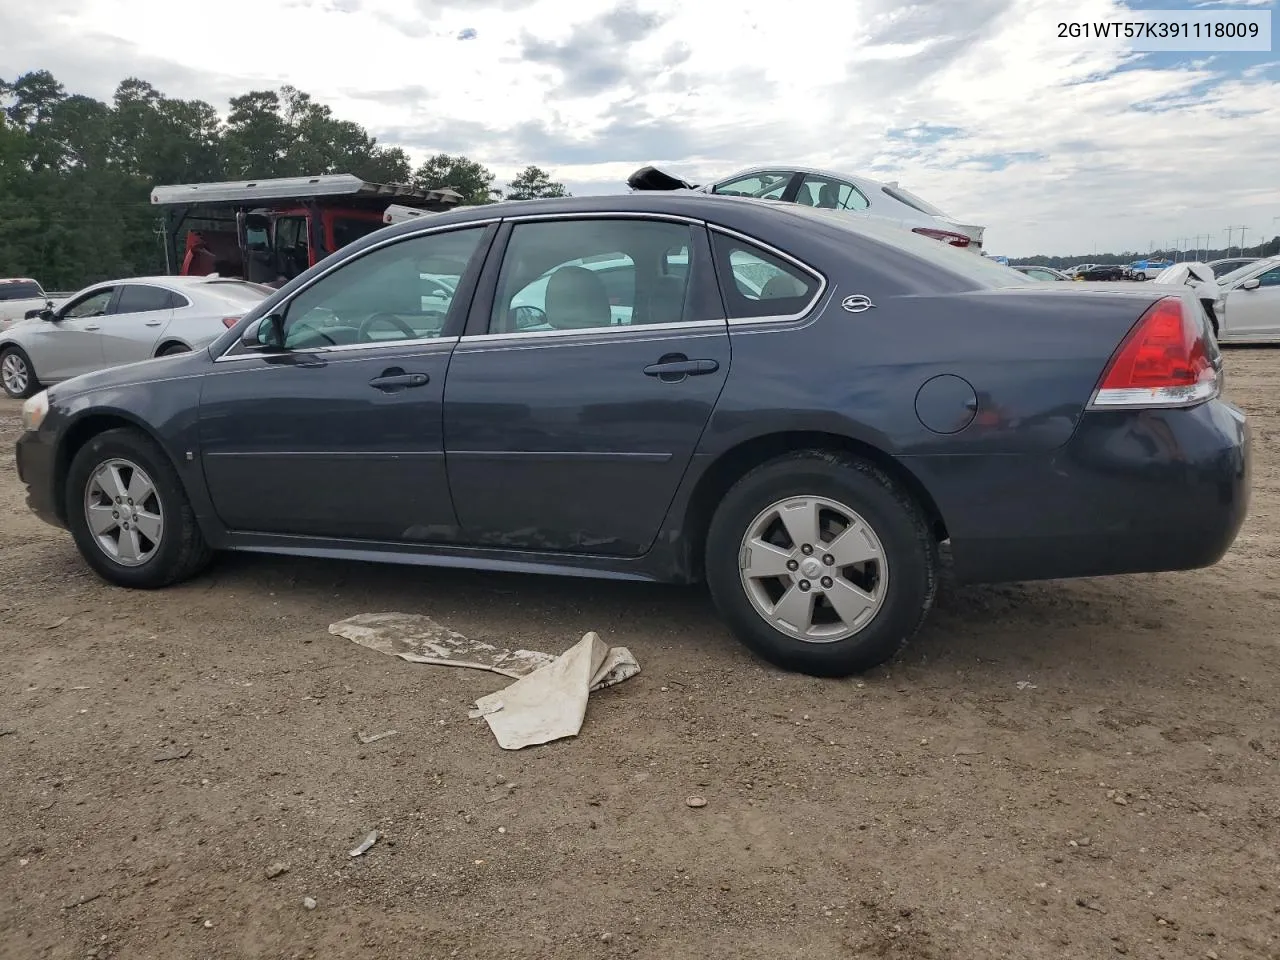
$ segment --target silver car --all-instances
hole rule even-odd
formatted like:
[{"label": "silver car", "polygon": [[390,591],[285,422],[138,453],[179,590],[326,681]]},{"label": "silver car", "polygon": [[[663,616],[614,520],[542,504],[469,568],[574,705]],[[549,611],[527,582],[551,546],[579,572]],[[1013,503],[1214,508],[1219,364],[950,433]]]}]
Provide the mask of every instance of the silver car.
[{"label": "silver car", "polygon": [[1221,328],[1216,331],[1221,343],[1280,343],[1280,256],[1256,260],[1216,279],[1220,291],[1214,308]]},{"label": "silver car", "polygon": [[274,291],[268,287],[234,278],[176,276],[172,277],[140,277],[95,284],[78,292],[50,311],[15,323],[0,334],[0,383],[8,397],[25,398],[41,387],[93,371],[203,347],[233,325],[248,310]]}]

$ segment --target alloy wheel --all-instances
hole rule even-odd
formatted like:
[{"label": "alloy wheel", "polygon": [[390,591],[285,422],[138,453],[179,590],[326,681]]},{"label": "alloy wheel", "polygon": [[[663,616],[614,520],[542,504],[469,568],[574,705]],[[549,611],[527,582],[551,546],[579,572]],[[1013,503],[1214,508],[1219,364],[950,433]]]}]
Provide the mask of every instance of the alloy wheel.
[{"label": "alloy wheel", "polygon": [[885,601],[889,572],[883,544],[863,517],[846,505],[825,497],[801,496],[777,501],[759,513],[747,528],[740,545],[739,566],[742,585],[755,611],[779,631],[814,644],[837,642],[857,633],[873,621]]}]

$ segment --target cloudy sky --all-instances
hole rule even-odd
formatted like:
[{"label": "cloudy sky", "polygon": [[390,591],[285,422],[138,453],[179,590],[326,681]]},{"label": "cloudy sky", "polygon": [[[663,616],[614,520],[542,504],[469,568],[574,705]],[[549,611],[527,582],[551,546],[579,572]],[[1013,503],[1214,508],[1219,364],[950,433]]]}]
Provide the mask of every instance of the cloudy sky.
[{"label": "cloudy sky", "polygon": [[1115,0],[734,0],[733,4],[676,0],[219,0],[196,28],[179,26],[169,0],[0,0],[0,77],[46,67],[71,90],[107,99],[124,76],[139,75],[172,96],[204,98],[224,110],[229,95],[290,82],[417,158],[436,151],[461,152],[492,167],[504,181],[523,165],[537,162],[578,193],[622,192],[627,173],[652,162],[700,183],[759,161],[805,163],[897,181],[962,220],[986,224],[988,252],[1018,254],[1140,249],[1200,234],[1223,246],[1228,226],[1248,225],[1250,238],[1280,230],[1280,46],[1267,53],[1132,53],[1116,43],[1059,40],[1059,20],[1094,21],[1133,8],[1266,9],[1280,22],[1277,1]]}]

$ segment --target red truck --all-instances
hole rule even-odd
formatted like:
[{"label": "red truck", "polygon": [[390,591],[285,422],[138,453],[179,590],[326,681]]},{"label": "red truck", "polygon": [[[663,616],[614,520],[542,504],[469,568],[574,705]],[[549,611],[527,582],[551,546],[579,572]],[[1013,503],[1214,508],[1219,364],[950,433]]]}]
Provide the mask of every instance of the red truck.
[{"label": "red truck", "polygon": [[390,204],[436,213],[456,206],[462,197],[452,189],[422,190],[408,185],[371,183],[348,173],[315,176],[197,184],[161,185],[151,188],[151,204],[164,208],[164,244],[167,273],[182,275],[220,274],[278,287],[331,253],[384,225],[384,213]]}]

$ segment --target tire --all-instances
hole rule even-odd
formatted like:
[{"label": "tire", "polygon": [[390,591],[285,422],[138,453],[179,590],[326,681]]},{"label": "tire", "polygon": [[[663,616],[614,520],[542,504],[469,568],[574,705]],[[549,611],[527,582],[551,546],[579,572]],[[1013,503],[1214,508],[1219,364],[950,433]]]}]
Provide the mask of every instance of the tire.
[{"label": "tire", "polygon": [[[728,491],[712,518],[706,541],[705,562],[707,584],[720,614],[740,640],[761,657],[783,668],[817,676],[845,676],[872,668],[893,658],[917,632],[933,603],[939,582],[939,549],[920,505],[884,472],[865,460],[829,451],[806,450],[780,457],[751,470]],[[843,550],[840,557],[824,552],[835,545],[838,517],[862,530],[861,539],[849,542],[862,550]],[[805,553],[780,518],[784,504],[798,531],[810,517],[809,529],[819,531],[812,554]],[[759,571],[784,570],[781,576],[749,577],[742,564],[754,560]],[[786,602],[797,615],[787,626],[770,618]],[[840,567],[838,562],[860,552],[879,556],[868,563]],[[837,597],[845,613],[854,612],[848,624],[828,596]],[[796,623],[810,617],[804,633]],[[752,537],[764,541],[749,549]],[[797,569],[782,568],[783,558]]]},{"label": "tire", "polygon": [[157,353],[157,357],[162,357],[191,352],[190,349],[180,344],[171,344],[166,346]]},{"label": "tire", "polygon": [[15,345],[10,345],[0,350],[0,385],[8,397],[15,399],[24,399],[33,395],[41,389],[30,360],[25,351]]},{"label": "tire", "polygon": [[[130,427],[108,430],[91,438],[75,455],[70,465],[64,494],[67,522],[82,557],[101,578],[114,585],[143,589],[161,588],[192,577],[205,568],[213,556],[201,533],[179,476],[162,449],[146,435]],[[115,492],[139,495],[136,501],[119,502],[120,511],[111,516],[115,502],[99,471],[107,466],[118,482]],[[116,540],[116,556],[91,529],[88,514],[91,509],[101,522],[115,527],[104,531],[105,540]],[[126,534],[123,522],[116,518],[136,513],[131,534]],[[142,495],[148,485],[154,493]]]}]

